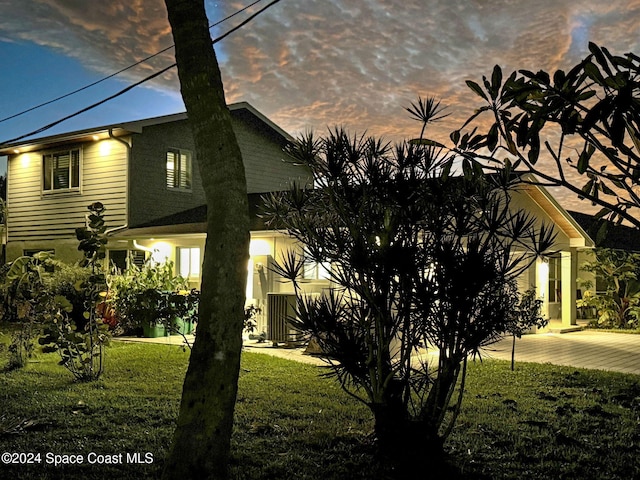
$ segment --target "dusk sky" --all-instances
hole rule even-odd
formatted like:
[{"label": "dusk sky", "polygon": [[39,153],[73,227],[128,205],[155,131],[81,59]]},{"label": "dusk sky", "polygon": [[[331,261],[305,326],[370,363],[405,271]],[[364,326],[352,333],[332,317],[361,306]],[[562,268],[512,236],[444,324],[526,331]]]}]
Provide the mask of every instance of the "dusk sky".
[{"label": "dusk sky", "polygon": [[[587,54],[590,40],[618,54],[640,51],[640,0],[541,0],[537,1],[509,0],[464,1],[460,0],[284,0],[216,46],[226,90],[227,102],[247,101],[293,135],[309,129],[324,133],[328,126],[343,125],[353,132],[365,132],[394,141],[417,135],[419,126],[403,110],[419,96],[439,98],[451,113],[432,134],[443,139],[481,104],[464,83],[468,79],[479,81],[498,63],[507,72],[518,69],[568,69]],[[93,82],[173,44],[163,0],[0,0],[0,58],[3,68],[0,95],[0,120]],[[98,108],[66,122],[38,136],[184,111],[175,70]],[[0,124],[0,143],[22,135],[85,107],[174,62],[172,49],[155,59],[84,92]],[[247,1],[206,1],[211,23],[251,3]],[[245,13],[211,30],[215,37],[246,17]],[[248,12],[269,2],[264,0]]]}]

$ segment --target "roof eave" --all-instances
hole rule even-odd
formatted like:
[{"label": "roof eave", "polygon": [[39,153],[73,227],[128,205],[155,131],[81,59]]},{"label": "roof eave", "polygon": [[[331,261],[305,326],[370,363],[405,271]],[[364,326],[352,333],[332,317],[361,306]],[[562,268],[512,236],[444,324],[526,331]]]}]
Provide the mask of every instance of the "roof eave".
[{"label": "roof eave", "polygon": [[[539,181],[533,174],[525,174],[521,177],[525,183],[527,192],[533,201],[537,203],[549,216],[553,220],[557,227],[562,229],[569,238],[569,246],[577,248],[595,248],[595,242],[585,230],[581,226],[557,201],[545,188],[541,186]],[[538,195],[531,195],[533,188]]]},{"label": "roof eave", "polygon": [[9,155],[26,153],[65,144],[83,142],[103,140],[112,137],[123,137],[136,132],[124,127],[120,124],[110,125],[44,137],[6,144],[0,148],[0,155]]},{"label": "roof eave", "polygon": [[[0,149],[0,155],[11,155],[19,153],[25,153],[64,144],[70,143],[104,139],[109,137],[109,130],[116,137],[124,136],[142,132],[145,127],[178,121],[187,119],[187,114],[184,112],[173,114],[97,127],[39,138],[30,139],[3,145]],[[230,112],[244,110],[248,112],[285,140],[290,142],[293,138],[288,133],[277,125],[247,102],[239,102],[228,105]]]}]

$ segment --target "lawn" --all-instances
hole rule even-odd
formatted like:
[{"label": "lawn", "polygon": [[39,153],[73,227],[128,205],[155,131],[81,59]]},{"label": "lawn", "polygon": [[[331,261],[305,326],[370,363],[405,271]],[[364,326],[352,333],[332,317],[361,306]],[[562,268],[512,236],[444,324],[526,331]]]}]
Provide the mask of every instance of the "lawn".
[{"label": "lawn", "polygon": [[[33,465],[0,465],[0,478],[25,479],[126,479],[157,478],[161,470],[177,413],[182,381],[189,354],[174,346],[114,343],[107,351],[106,374],[95,384],[76,384],[69,373],[57,364],[56,354],[40,354],[22,371],[0,372],[0,452],[32,452]],[[507,362],[488,361],[470,365],[467,394],[458,426],[446,446],[462,478],[526,479],[627,479],[640,478],[638,454],[640,443],[640,376],[520,363],[512,373]],[[233,477],[240,479],[362,479],[389,478],[389,474],[376,464],[371,434],[372,424],[368,410],[348,396],[330,379],[319,377],[319,368],[255,353],[243,354],[233,446]],[[54,455],[82,455],[82,465],[55,465],[51,462],[77,460]],[[0,347],[0,367],[6,364],[7,349]],[[428,452],[425,452],[425,472],[429,471]]]}]

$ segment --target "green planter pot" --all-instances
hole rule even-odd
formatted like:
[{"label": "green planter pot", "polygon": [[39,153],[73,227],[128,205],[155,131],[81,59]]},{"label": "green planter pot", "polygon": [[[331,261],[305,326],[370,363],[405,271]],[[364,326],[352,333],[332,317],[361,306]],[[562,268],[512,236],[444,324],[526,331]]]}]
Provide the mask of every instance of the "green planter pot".
[{"label": "green planter pot", "polygon": [[163,337],[167,335],[166,329],[164,325],[160,323],[156,323],[152,324],[148,323],[143,326],[143,336],[147,338],[156,338]]},{"label": "green planter pot", "polygon": [[185,334],[192,334],[193,332],[193,325],[191,321],[184,320],[185,326]]},{"label": "green planter pot", "polygon": [[171,335],[186,335],[191,333],[192,329],[191,322],[182,319],[177,317],[171,320],[172,327],[171,330]]}]

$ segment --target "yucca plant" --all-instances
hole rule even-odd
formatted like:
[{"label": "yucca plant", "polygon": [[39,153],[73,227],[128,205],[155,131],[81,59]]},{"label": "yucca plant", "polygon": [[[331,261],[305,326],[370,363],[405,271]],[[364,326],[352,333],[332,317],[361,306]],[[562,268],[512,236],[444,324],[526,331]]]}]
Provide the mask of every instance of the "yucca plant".
[{"label": "yucca plant", "polygon": [[[408,465],[429,453],[436,458],[455,423],[463,395],[467,359],[498,338],[508,329],[510,314],[519,299],[513,280],[554,244],[553,230],[536,224],[530,214],[509,207],[510,191],[514,177],[508,172],[486,176],[481,165],[470,158],[458,159],[432,141],[421,138],[392,147],[376,139],[350,135],[338,128],[321,140],[308,133],[289,150],[295,160],[311,168],[315,175],[316,189],[305,189],[295,185],[290,191],[266,196],[266,218],[271,225],[286,228],[304,247],[307,257],[316,262],[330,262],[333,288],[318,298],[304,298],[300,277],[305,262],[294,253],[287,255],[274,269],[294,284],[298,297],[296,327],[316,338],[344,389],[370,407],[381,451]],[[438,103],[422,101],[408,110],[424,124],[439,116]],[[431,364],[415,355],[427,348],[437,349],[440,355]]]}]

